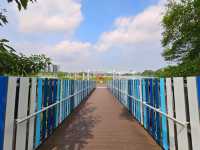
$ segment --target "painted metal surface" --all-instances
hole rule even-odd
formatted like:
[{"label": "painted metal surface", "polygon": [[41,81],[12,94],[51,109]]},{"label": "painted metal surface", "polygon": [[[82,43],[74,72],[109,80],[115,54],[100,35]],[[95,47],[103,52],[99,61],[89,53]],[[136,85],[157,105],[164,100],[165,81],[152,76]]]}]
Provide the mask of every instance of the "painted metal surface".
[{"label": "painted metal surface", "polygon": [[[87,81],[87,85],[85,81],[76,82],[76,85],[66,83],[74,83],[74,81],[67,80],[49,79],[32,78],[6,77],[0,77],[0,142],[0,150],[31,150],[36,149],[44,142],[47,137],[51,135],[56,128],[61,124],[61,118],[65,119],[78,105],[78,94],[83,93],[80,95],[83,95],[82,100],[95,88],[95,81]],[[61,112],[61,106],[65,106],[67,108]],[[76,96],[76,106],[74,100],[74,98],[72,98]],[[79,88],[77,83],[80,83],[80,90]],[[72,99],[73,103],[70,103]]]},{"label": "painted metal surface", "polygon": [[[26,116],[27,116],[28,105],[29,91],[29,78],[20,78],[20,85],[19,92],[18,107],[17,116],[18,118],[22,118]],[[16,134],[16,143],[15,150],[24,150],[26,147],[27,130],[27,121],[25,121],[21,124],[17,125]]]},{"label": "painted metal surface", "polygon": [[[172,83],[171,78],[167,78],[166,81],[166,86],[167,100],[167,104],[168,114],[175,117],[174,114],[174,108],[173,103],[174,103],[172,87],[173,86]],[[169,146],[170,150],[174,150],[176,149],[176,145],[175,140],[176,140],[174,127],[175,125],[173,121],[169,120],[168,122],[169,132],[168,130],[169,134]]]},{"label": "painted metal surface", "polygon": [[6,134],[5,131],[5,124],[6,112],[7,96],[8,80],[8,78],[6,77],[0,77],[0,150],[3,150],[4,138],[4,134]]},{"label": "painted metal surface", "polygon": [[[165,116],[162,116],[162,140],[163,148],[166,150],[168,150],[168,138],[167,119]],[[161,105],[161,111],[165,113],[167,113],[166,106],[167,108],[166,104],[165,91],[165,79],[160,79],[160,89]]]},{"label": "painted metal surface", "polygon": [[[37,85],[36,81],[38,81],[34,78],[31,78],[31,85],[30,92],[29,107],[28,105],[29,109],[28,114],[29,115],[35,112],[36,102],[35,104],[36,96],[36,83]],[[29,129],[28,134],[28,142],[27,149],[29,150],[33,150],[34,146],[34,140],[35,124],[35,118],[32,118],[29,120],[28,121],[29,126],[28,131]]]},{"label": "painted metal surface", "polygon": [[[13,77],[9,77],[11,78],[8,78],[7,95],[6,109],[5,122],[5,128],[4,133],[7,133],[5,134],[4,135],[4,140],[3,149],[6,150],[12,150],[13,148],[13,144],[12,146],[14,135],[14,127],[15,121],[14,123],[15,104],[16,90],[17,82],[17,78]],[[5,83],[0,82],[1,84],[0,86],[4,85],[4,89],[5,91],[6,87]],[[0,138],[1,141],[3,138]],[[0,108],[2,111],[3,109]],[[2,106],[1,104],[0,106]]]},{"label": "painted metal surface", "polygon": [[192,138],[192,148],[195,150],[195,149],[199,150],[200,148],[200,141],[199,143],[200,135],[200,120],[199,105],[198,100],[199,102],[200,90],[199,92],[200,86],[200,78],[198,77],[189,77],[187,78],[188,96],[189,107],[190,119],[191,136]]},{"label": "painted metal surface", "polygon": [[[175,104],[176,114],[176,118],[182,121],[187,121],[186,114],[185,98],[184,89],[184,81],[182,77],[176,77],[178,78],[173,78],[174,82],[174,90]],[[189,149],[188,136],[188,131],[186,127],[184,127],[177,125],[177,134],[178,144],[178,148],[182,150],[187,150]]]},{"label": "painted metal surface", "polygon": [[[41,121],[41,115],[43,114],[38,114],[36,117],[36,131],[35,135],[36,133],[35,138],[35,148],[36,148],[40,145],[41,141],[41,128],[42,130]],[[43,96],[42,92],[43,94],[43,81],[42,79],[38,79],[37,94],[37,108],[36,110],[38,111],[42,109],[42,104]]]}]

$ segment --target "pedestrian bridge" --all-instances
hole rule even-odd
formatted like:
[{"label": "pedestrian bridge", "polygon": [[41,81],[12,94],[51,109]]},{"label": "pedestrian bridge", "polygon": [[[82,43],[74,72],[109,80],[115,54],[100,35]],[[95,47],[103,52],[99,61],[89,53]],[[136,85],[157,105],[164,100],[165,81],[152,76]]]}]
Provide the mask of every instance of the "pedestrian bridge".
[{"label": "pedestrian bridge", "polygon": [[40,146],[39,150],[76,150],[138,150],[145,149],[152,150],[161,149],[151,137],[132,117],[128,112],[111,94],[106,88],[97,88],[91,95],[88,100],[83,103],[69,120],[66,120],[56,132],[45,142]]},{"label": "pedestrian bridge", "polygon": [[156,79],[158,78],[146,78],[116,79],[108,82],[106,86],[96,86],[95,81],[85,80],[66,80],[54,79],[32,78],[4,77],[0,77],[0,150],[101,150],[155,150],[159,149],[172,150],[200,150],[200,124],[199,120],[200,84],[200,77]]}]

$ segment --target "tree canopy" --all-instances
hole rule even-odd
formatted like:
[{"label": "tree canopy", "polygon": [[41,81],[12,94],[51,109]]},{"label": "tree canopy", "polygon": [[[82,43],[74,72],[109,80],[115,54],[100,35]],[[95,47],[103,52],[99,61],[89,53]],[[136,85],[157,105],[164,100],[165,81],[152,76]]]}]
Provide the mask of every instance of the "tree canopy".
[{"label": "tree canopy", "polygon": [[[46,67],[51,64],[51,59],[43,54],[39,55],[35,55],[27,56],[23,54],[22,53],[18,54],[15,49],[8,45],[9,41],[5,39],[0,39],[0,74],[16,75],[20,75],[24,76],[29,75],[33,75],[45,70]],[[28,2],[32,2],[36,0],[8,0],[8,2],[10,2],[14,1],[17,3],[19,11],[20,10],[23,8],[26,9],[28,4]],[[8,23],[5,13],[7,12],[5,11],[7,10],[3,9],[1,10],[0,11],[0,26],[2,26]]]},{"label": "tree canopy", "polygon": [[191,76],[191,75],[195,76],[200,75],[200,0],[167,0],[166,11],[162,20],[163,32],[162,44],[164,48],[164,52],[162,54],[166,61],[173,62],[177,65],[171,65],[164,68],[159,69],[155,71],[145,71],[139,74],[141,75],[146,76],[170,77],[173,76]]},{"label": "tree canopy", "polygon": [[181,63],[195,59],[199,59],[200,57],[200,0],[182,0],[178,1],[172,0],[168,0],[167,10],[163,18],[162,22],[164,30],[163,35],[162,44],[165,49],[163,53],[163,55],[166,61],[174,61],[180,63]]},{"label": "tree canopy", "polygon": [[19,75],[25,76],[28,75],[33,75],[42,71],[45,71],[45,68],[49,65],[51,64],[51,59],[45,56],[44,54],[40,55],[33,55],[29,56],[29,57],[23,54],[19,54],[11,47],[8,44],[9,41],[5,39],[1,39],[3,40],[0,40],[0,74]]}]

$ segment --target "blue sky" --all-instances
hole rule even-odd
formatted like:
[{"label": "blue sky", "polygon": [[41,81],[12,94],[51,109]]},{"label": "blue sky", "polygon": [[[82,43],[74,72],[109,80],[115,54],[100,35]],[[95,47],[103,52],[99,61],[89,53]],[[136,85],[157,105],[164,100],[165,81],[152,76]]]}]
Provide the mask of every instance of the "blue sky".
[{"label": "blue sky", "polygon": [[55,63],[60,64],[62,71],[80,71],[89,69],[92,70],[102,70],[109,71],[114,69],[120,71],[129,71],[127,70],[141,71],[147,69],[157,69],[166,65],[161,56],[162,49],[160,42],[162,29],[160,23],[164,6],[164,0],[61,0],[57,1],[53,0],[40,0],[36,3],[30,4],[27,10],[19,12],[14,3],[8,5],[5,0],[0,2],[0,6],[4,7],[8,10],[7,14],[8,16],[9,24],[0,30],[0,36],[9,39],[12,45],[20,52],[22,52],[28,55],[35,53],[43,53],[51,57]]},{"label": "blue sky", "polygon": [[112,29],[112,25],[114,20],[119,17],[136,15],[136,14],[141,12],[142,11],[147,7],[156,3],[157,3],[158,0],[83,0],[82,3],[82,9],[83,15],[85,19],[81,24],[81,25],[77,31],[76,36],[81,40],[85,41],[96,42],[96,40],[98,40],[99,35],[105,31]]}]

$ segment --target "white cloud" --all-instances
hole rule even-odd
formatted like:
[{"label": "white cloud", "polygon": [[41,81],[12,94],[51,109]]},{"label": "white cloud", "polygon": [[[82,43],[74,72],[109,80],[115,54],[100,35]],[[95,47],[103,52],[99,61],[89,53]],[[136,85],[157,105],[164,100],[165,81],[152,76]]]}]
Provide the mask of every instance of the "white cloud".
[{"label": "white cloud", "polygon": [[[124,70],[128,70],[131,69],[139,71],[146,69],[156,69],[164,65],[164,62],[160,54],[163,51],[160,43],[161,35],[161,27],[160,23],[162,16],[162,12],[163,4],[159,3],[159,4],[151,6],[146,9],[142,12],[135,16],[124,17],[120,17],[115,20],[113,24],[113,30],[105,32],[101,34],[98,41],[94,44],[87,42],[76,41],[64,39],[56,42],[58,43],[51,44],[48,42],[40,44],[40,43],[34,44],[32,43],[18,44],[18,48],[23,52],[27,51],[27,53],[43,53],[52,58],[55,63],[60,64],[61,68],[66,71],[75,69],[78,70],[85,68],[96,69],[101,69],[108,68],[106,69],[116,68]],[[65,33],[71,34],[79,25],[83,18],[81,12],[81,6],[80,1],[76,0],[60,0],[56,1],[52,0],[41,0],[31,5],[27,11],[23,11],[20,17],[20,29],[24,32],[47,32],[62,31]],[[97,51],[103,52],[99,54]],[[31,48],[35,51],[30,51]],[[43,3],[49,3],[46,5]],[[52,5],[56,5],[53,8]]]},{"label": "white cloud", "polygon": [[108,32],[104,32],[101,36],[95,47],[99,51],[106,51],[114,47],[124,47],[122,46],[141,44],[152,42],[160,42],[161,36],[161,20],[162,16],[163,4],[159,3],[159,4],[152,6],[149,7],[139,14],[135,16],[117,18],[114,23],[114,28],[112,31]]},{"label": "white cloud", "polygon": [[69,54],[76,53],[81,53],[79,54],[84,53],[86,52],[84,51],[87,51],[91,46],[92,45],[88,42],[84,43],[83,42],[67,41],[63,41],[61,42],[55,46],[55,50],[58,51],[64,51]]},{"label": "white cloud", "polygon": [[19,20],[19,27],[21,32],[64,32],[70,34],[74,32],[75,30],[80,24],[83,19],[83,17],[81,11],[81,3],[75,0],[38,0],[35,4],[30,4],[28,9],[25,11],[21,11],[18,16]]},{"label": "white cloud", "polygon": [[51,58],[52,58],[53,62],[60,65],[62,69],[67,70],[67,68],[73,68],[70,66],[80,66],[80,64],[84,64],[84,63],[87,59],[88,61],[91,53],[92,47],[92,46],[89,42],[71,41],[65,40],[67,41],[62,41],[54,45],[44,44],[35,44],[27,42],[15,44],[13,45],[17,50],[21,50],[17,52],[22,52],[27,55],[36,54],[44,54]]},{"label": "white cloud", "polygon": [[84,60],[90,56],[90,52],[92,48],[92,46],[91,44],[87,42],[73,41],[63,41],[59,43],[52,47],[50,52],[49,55],[54,58],[55,61],[60,63],[64,63],[73,64],[83,63]]}]

